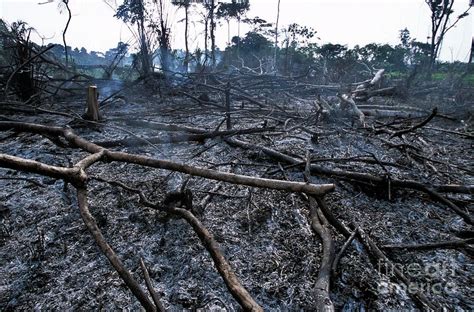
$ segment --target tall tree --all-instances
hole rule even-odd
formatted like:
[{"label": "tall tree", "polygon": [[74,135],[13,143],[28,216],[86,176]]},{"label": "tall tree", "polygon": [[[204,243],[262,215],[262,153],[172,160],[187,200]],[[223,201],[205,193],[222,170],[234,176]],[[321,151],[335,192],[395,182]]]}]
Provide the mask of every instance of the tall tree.
[{"label": "tall tree", "polygon": [[170,29],[168,25],[168,18],[166,6],[164,0],[154,0],[157,7],[158,17],[158,24],[154,21],[149,25],[155,32],[157,34],[160,51],[160,55],[161,67],[163,71],[167,72],[170,68],[170,53],[171,49],[170,44]]},{"label": "tall tree", "polygon": [[70,22],[72,18],[72,13],[69,6],[69,0],[62,0],[62,2],[66,8],[66,9],[68,12],[68,19],[65,27],[63,31],[63,40],[65,51],[65,56],[66,68],[68,65],[68,54],[66,40],[66,33],[69,26]]},{"label": "tall tree", "polygon": [[189,33],[189,8],[191,4],[191,0],[173,0],[172,2],[173,4],[178,6],[184,8],[185,14],[185,20],[184,18],[185,26],[185,35],[184,33],[185,39],[185,58],[183,63],[186,72],[188,71],[190,56],[188,39]]},{"label": "tall tree", "polygon": [[216,41],[215,30],[216,26],[215,15],[215,11],[216,7],[215,0],[210,0],[210,7],[209,11],[210,15],[209,14],[210,24],[211,28],[210,28],[211,48],[211,58],[213,69],[216,65]]},{"label": "tall tree", "polygon": [[453,28],[461,19],[467,16],[470,9],[470,7],[466,9],[463,13],[457,16],[454,21],[450,23],[450,19],[452,14],[454,13],[453,8],[455,0],[425,0],[431,12],[431,26],[430,49],[430,68],[433,68],[438,57],[442,43],[447,32]]},{"label": "tall tree", "polygon": [[223,2],[219,4],[216,15],[220,19],[226,19],[228,26],[228,44],[230,45],[231,41],[230,36],[230,29],[229,25],[231,19],[236,19],[238,23],[238,37],[240,37],[240,24],[242,16],[250,9],[250,4],[248,0],[243,0],[238,1],[236,0],[232,0],[232,2],[228,3]]},{"label": "tall tree", "polygon": [[472,39],[470,54],[468,63],[471,64],[473,62],[474,48],[474,36]]},{"label": "tall tree", "polygon": [[[217,6],[216,4],[216,0],[204,0],[203,4],[207,12],[207,16],[205,18],[205,42],[206,48],[207,46],[207,35],[208,33],[211,40],[211,59],[212,67],[215,67],[216,63],[216,54],[215,56],[216,45],[215,30],[216,26],[215,15]],[[207,53],[207,48],[206,49],[206,55]]]},{"label": "tall tree", "polygon": [[138,31],[140,51],[140,56],[141,70],[143,75],[148,75],[152,72],[153,68],[152,64],[152,60],[149,48],[149,44],[145,30],[145,21],[146,9],[144,5],[143,0],[124,0],[123,4],[118,7],[115,16],[120,19],[127,23],[136,24]]},{"label": "tall tree", "polygon": [[293,59],[295,53],[300,46],[301,45],[307,45],[311,39],[315,36],[316,32],[312,27],[302,26],[296,23],[292,23],[284,31],[287,37],[284,41],[285,43],[285,72],[288,73],[292,67]]},{"label": "tall tree", "polygon": [[274,56],[274,68],[276,71],[277,65],[277,59],[278,41],[278,29],[279,25],[280,9],[280,0],[278,0],[277,10],[277,14],[275,28],[275,37]]}]

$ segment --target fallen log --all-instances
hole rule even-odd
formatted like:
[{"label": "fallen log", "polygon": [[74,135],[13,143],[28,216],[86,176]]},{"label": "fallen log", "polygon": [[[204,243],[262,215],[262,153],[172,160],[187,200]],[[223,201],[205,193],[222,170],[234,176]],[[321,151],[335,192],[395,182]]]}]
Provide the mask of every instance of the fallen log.
[{"label": "fallen log", "polygon": [[[129,271],[125,267],[112,248],[106,241],[88,207],[88,200],[87,185],[88,177],[85,170],[96,162],[103,161],[117,161],[170,170],[227,182],[251,186],[305,193],[309,195],[323,195],[336,187],[332,184],[320,185],[258,178],[216,171],[152,158],[120,152],[112,152],[86,140],[76,135],[70,129],[17,122],[0,122],[0,130],[14,130],[64,138],[71,145],[92,153],[78,162],[71,168],[52,166],[38,162],[4,154],[0,154],[0,167],[4,167],[29,172],[37,173],[71,182],[76,187],[80,213],[83,220],[102,252],[108,259],[133,294],[147,311],[153,311],[162,310],[153,289],[148,287],[155,302],[151,301]],[[263,309],[259,306],[242,286],[233,272],[210,234],[189,211],[177,208],[171,210],[189,222],[212,256],[218,270],[223,277],[230,291],[246,311],[263,311]]]},{"label": "fallen log", "polygon": [[111,247],[105,240],[95,220],[88,209],[87,190],[86,184],[87,180],[85,169],[101,159],[104,155],[104,151],[99,151],[86,157],[79,162],[72,168],[65,168],[47,165],[39,162],[8,155],[0,154],[0,166],[24,171],[38,173],[43,175],[62,179],[66,181],[71,181],[76,188],[79,208],[81,216],[88,229],[92,235],[102,252],[108,259],[130,290],[146,310],[153,312],[157,310],[153,303],[149,299],[141,287],[136,281],[128,270],[124,266]]},{"label": "fallen log", "polygon": [[[467,223],[472,225],[474,222],[469,214],[447,199],[442,196],[433,189],[417,181],[411,180],[399,179],[391,178],[390,183],[391,187],[417,190],[429,195],[432,198],[448,207],[460,216]],[[312,173],[345,180],[367,183],[374,186],[387,184],[386,178],[364,173],[350,171],[346,171],[334,169],[330,169],[313,164],[311,164],[310,169]],[[231,145],[256,151],[260,151],[273,158],[281,162],[289,164],[304,166],[304,162],[301,160],[276,151],[272,149],[241,141],[234,138],[229,138],[224,140]]]},{"label": "fallen log", "polygon": [[128,270],[126,270],[123,264],[111,247],[106,241],[88,207],[87,190],[85,186],[79,186],[77,190],[78,203],[81,216],[89,231],[92,235],[103,254],[107,257],[109,261],[124,281],[130,290],[146,310],[147,311],[157,311],[157,307],[155,305],[148,297],[140,285],[136,281]]},{"label": "fallen log", "polygon": [[161,298],[160,298],[159,294],[157,294],[153,287],[149,274],[148,270],[144,262],[143,258],[141,258],[140,261],[140,266],[144,275],[145,283],[149,292],[150,292],[153,301],[156,307],[158,312],[165,312],[166,310],[161,302]]},{"label": "fallen log", "polygon": [[[379,69],[376,73],[372,79],[363,82],[356,86],[355,90],[351,92],[350,97],[356,100],[361,101],[367,101],[370,97],[374,95],[373,90],[376,86],[380,85],[385,71],[384,69]],[[382,94],[385,92],[389,93],[393,93],[393,89],[384,88],[386,89],[379,89],[379,93]]]},{"label": "fallen log", "polygon": [[[160,159],[122,152],[116,152],[107,150],[100,146],[86,140],[76,135],[72,130],[56,127],[46,126],[28,123],[10,122],[0,122],[0,130],[4,130],[13,129],[19,131],[41,134],[41,133],[63,137],[72,145],[93,154],[95,153],[104,152],[107,161],[116,161],[136,164],[156,168],[170,170],[201,177],[230,183],[256,187],[290,191],[291,192],[301,192],[314,195],[322,195],[335,189],[335,184],[324,184],[318,185],[296,182],[289,182],[280,180],[266,179],[217,171],[188,165]],[[0,161],[0,166],[11,164],[12,162]],[[31,171],[35,164],[31,164],[26,171]],[[5,158],[12,157],[5,154]],[[43,170],[42,173],[47,171]]]},{"label": "fallen log", "polygon": [[437,114],[437,108],[435,107],[432,112],[426,119],[419,123],[407,129],[400,130],[395,132],[391,135],[390,139],[395,137],[399,137],[403,135],[411,132],[424,126],[430,122]]},{"label": "fallen log", "polygon": [[178,216],[185,220],[193,229],[212,258],[217,270],[223,279],[226,285],[233,296],[246,311],[264,311],[241,284],[238,278],[223,254],[219,245],[212,235],[196,216],[189,210],[173,206],[165,208],[161,205],[150,201],[141,190],[130,187],[118,181],[110,181],[100,178],[96,178],[97,180],[121,187],[126,190],[139,195],[141,204],[152,209],[164,211]]},{"label": "fallen log", "polygon": [[262,312],[264,311],[257,302],[256,302],[242,285],[222,253],[218,244],[211,234],[209,232],[195,216],[188,210],[180,208],[174,208],[172,212],[180,216],[189,223],[211,256],[219,273],[223,278],[228,289],[245,311]]},{"label": "fallen log", "polygon": [[[403,271],[398,269],[380,249],[374,241],[365,233],[363,229],[358,226],[353,226],[351,229],[334,216],[331,210],[327,205],[323,197],[316,197],[319,206],[324,215],[332,226],[349,240],[354,233],[360,243],[363,244],[370,257],[378,264],[382,262],[388,265],[389,267],[394,268],[394,274],[387,277],[403,283],[408,287],[412,284],[409,279],[404,275]],[[439,305],[431,301],[421,292],[411,293],[413,292],[408,292],[408,294],[420,308],[424,309],[441,310]]]},{"label": "fallen log", "polygon": [[394,110],[400,111],[398,110],[419,112],[427,114],[431,112],[428,110],[410,106],[398,105],[395,106],[385,105],[365,104],[362,104],[357,106],[361,109],[365,109],[370,110],[372,109],[393,111]]},{"label": "fallen log", "polygon": [[125,123],[132,126],[145,128],[148,129],[168,131],[177,131],[193,133],[198,134],[202,134],[208,132],[207,130],[200,128],[196,128],[182,125],[170,124],[160,123],[141,120],[125,119]]},{"label": "fallen log", "polygon": [[320,267],[315,286],[316,304],[315,311],[321,311],[330,312],[335,311],[333,302],[330,297],[330,284],[331,270],[335,257],[335,250],[334,241],[330,233],[328,221],[316,203],[316,199],[310,196],[309,199],[311,225],[312,229],[320,236],[322,243],[322,249],[323,253]]},{"label": "fallen log", "polygon": [[[333,303],[330,296],[331,274],[331,269],[335,259],[335,244],[329,228],[329,223],[321,209],[320,205],[316,203],[322,200],[312,196],[308,196],[310,219],[310,225],[314,232],[318,234],[322,242],[322,252],[323,252],[320,266],[314,289],[315,289],[316,306],[314,310],[319,311],[331,312],[335,311]],[[309,183],[311,179],[310,166],[310,154],[307,150],[305,168],[303,175],[305,182]]]},{"label": "fallen log", "polygon": [[342,102],[341,107],[347,107],[351,108],[349,110],[352,116],[357,117],[360,124],[364,127],[365,127],[365,116],[363,112],[358,108],[353,98],[345,94],[343,95],[339,95],[339,97]]}]

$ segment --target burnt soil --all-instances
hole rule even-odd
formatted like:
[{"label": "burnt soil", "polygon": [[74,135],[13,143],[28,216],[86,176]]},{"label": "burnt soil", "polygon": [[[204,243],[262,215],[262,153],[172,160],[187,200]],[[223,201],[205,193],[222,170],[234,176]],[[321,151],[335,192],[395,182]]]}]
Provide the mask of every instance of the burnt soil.
[{"label": "burnt soil", "polygon": [[[198,217],[214,236],[243,285],[266,311],[314,311],[314,286],[322,254],[320,238],[312,231],[308,221],[308,203],[298,194],[233,185],[172,172],[119,163],[99,163],[89,169],[90,208],[107,240],[140,283],[144,284],[139,264],[140,256],[145,260],[156,290],[162,295],[164,305],[171,311],[240,311],[240,307],[227,290],[208,253],[187,223],[142,206],[135,194],[92,178],[97,177],[121,182],[142,190],[152,201],[161,202],[167,192],[178,190],[185,180],[192,193],[194,205],[202,210]],[[80,217],[74,188],[61,180],[0,168],[0,310],[140,310],[140,305],[99,250]],[[374,133],[373,128],[399,119],[395,127],[407,127],[424,119],[367,118],[368,129],[364,129],[343,118],[316,119],[313,107],[306,102],[293,99],[273,98],[284,111],[269,107],[263,109],[244,100],[234,99],[233,123],[235,128],[261,127],[264,121],[278,130],[264,133],[238,136],[241,140],[272,148],[303,160],[308,149],[315,163],[325,167],[416,180],[426,184],[473,184],[472,139],[455,133],[472,131],[466,110],[452,120],[436,117],[427,126],[407,135],[406,139],[425,159],[415,159],[411,153],[388,146],[381,139],[388,140],[388,135]],[[349,181],[313,175],[311,183],[336,183],[336,191],[326,196],[328,206],[344,224],[360,226],[378,245],[446,241],[472,234],[472,229],[454,212],[420,192],[394,188],[388,200],[386,185],[368,187]],[[92,141],[114,140],[129,137],[166,137],[168,132],[130,125],[130,120],[178,124],[214,130],[223,122],[222,97],[213,93],[209,96],[217,105],[198,105],[190,98],[175,94],[159,94],[142,85],[137,85],[104,107],[102,126],[88,126],[64,116],[10,114],[5,116],[12,119],[43,124],[72,127],[76,133]],[[464,311],[474,310],[472,248],[424,250],[387,250],[388,257],[410,277],[413,287],[421,287],[427,297],[451,310]],[[381,310],[412,310],[416,307],[404,285],[390,276],[391,268],[370,258],[359,241],[355,239],[344,254],[332,284],[331,295],[337,310],[350,311]],[[278,163],[258,151],[250,151],[230,146],[220,138],[205,141],[119,147],[115,149],[223,171],[254,176],[304,181],[301,167],[279,170]],[[76,149],[59,148],[46,138],[32,134],[5,132],[0,134],[1,152],[54,165],[69,166],[87,154]],[[441,98],[408,99],[403,102],[378,98],[368,104],[407,105],[429,110],[436,104],[443,114],[459,113],[456,104]],[[47,109],[83,113],[83,99],[52,103]],[[472,211],[472,194],[444,194],[466,211]],[[344,237],[331,228],[338,252],[345,241]],[[205,207],[199,207],[204,197],[209,194],[213,196]],[[372,158],[387,163],[382,167],[379,163],[359,161]]]}]

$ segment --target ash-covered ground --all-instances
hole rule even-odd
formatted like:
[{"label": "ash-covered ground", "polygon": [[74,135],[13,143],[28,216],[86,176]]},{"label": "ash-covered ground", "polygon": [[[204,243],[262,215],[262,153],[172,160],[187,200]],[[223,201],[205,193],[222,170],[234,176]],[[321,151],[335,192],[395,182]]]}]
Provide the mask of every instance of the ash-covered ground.
[{"label": "ash-covered ground", "polygon": [[[315,284],[322,255],[320,238],[312,231],[308,219],[308,203],[298,194],[234,185],[167,171],[120,163],[99,163],[89,169],[90,208],[107,240],[140,283],[145,285],[139,263],[141,256],[149,268],[151,278],[165,305],[171,311],[240,311],[240,307],[227,290],[208,253],[187,222],[141,206],[137,195],[94,178],[117,181],[142,190],[153,201],[160,202],[168,192],[178,190],[187,179],[187,187],[193,192],[193,204],[202,211],[198,217],[214,236],[243,285],[264,309],[270,311],[314,311]],[[0,193],[0,307],[3,311],[32,310],[140,310],[140,305],[99,250],[80,217],[74,188],[63,181],[1,168]],[[235,128],[261,127],[264,122],[277,129],[266,133],[243,135],[238,138],[303,159],[308,150],[314,163],[324,167],[415,180],[430,186],[437,184],[473,184],[472,138],[458,134],[472,131],[464,111],[453,120],[437,117],[426,126],[407,135],[407,140],[425,160],[386,144],[387,136],[373,134],[377,127],[400,119],[367,117],[367,129],[351,124],[351,120],[329,118],[317,120],[312,105],[289,98],[273,98],[274,103],[285,108],[285,112],[271,107],[260,108],[244,100],[234,99],[232,119]],[[331,177],[312,175],[312,183],[336,183],[336,191],[326,197],[329,208],[344,224],[360,226],[378,245],[448,241],[472,234],[472,229],[454,212],[420,192],[393,188],[389,200],[384,186],[373,188]],[[138,137],[167,137],[167,132],[130,125],[130,121],[162,122],[202,128],[212,131],[223,122],[222,97],[213,93],[210,97],[218,106],[203,106],[182,95],[159,95],[138,84],[102,109],[103,125],[91,127],[63,116],[39,115],[6,115],[11,119],[73,128],[76,133],[92,141],[99,141]],[[337,309],[342,311],[391,310],[412,310],[417,308],[404,284],[390,277],[392,268],[385,263],[375,263],[356,238],[343,255],[331,287],[331,296]],[[442,305],[448,310],[469,311],[474,309],[472,290],[472,248],[444,249],[430,250],[386,250],[388,256],[429,299]],[[250,151],[230,146],[221,138],[204,141],[119,147],[115,149],[222,171],[261,177],[304,181],[301,167],[287,168],[258,151]],[[33,134],[1,132],[1,152],[60,166],[69,166],[87,154],[76,149],[58,147],[46,138]],[[406,105],[431,109],[434,100],[409,99],[402,103],[377,97],[369,104]],[[472,194],[444,194],[465,211],[472,211]],[[80,99],[51,105],[50,110],[66,108],[80,114],[85,103]],[[436,98],[441,112],[448,115],[457,109],[455,104]],[[332,228],[337,253],[346,239]],[[206,195],[211,197],[205,207],[200,207]]]}]

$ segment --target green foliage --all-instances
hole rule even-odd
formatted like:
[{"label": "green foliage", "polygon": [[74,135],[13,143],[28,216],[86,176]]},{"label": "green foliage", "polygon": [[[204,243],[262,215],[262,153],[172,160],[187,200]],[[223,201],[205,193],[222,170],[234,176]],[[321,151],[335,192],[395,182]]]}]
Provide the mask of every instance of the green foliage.
[{"label": "green foliage", "polygon": [[131,23],[132,25],[138,22],[143,18],[145,13],[145,9],[143,4],[143,0],[124,0],[123,4],[118,7],[115,15],[114,16],[122,20],[126,23]]},{"label": "green foliage", "polygon": [[292,23],[294,24],[290,24],[286,30],[283,30],[287,33],[288,37],[287,40],[289,41],[289,45],[294,48],[295,48],[300,45],[305,45],[309,44],[309,41],[316,35],[316,31],[313,28],[299,25],[300,24]]},{"label": "green foliage", "polygon": [[232,38],[232,45],[227,48],[224,54],[222,65],[233,65],[240,68],[243,65],[253,68],[261,66],[268,61],[273,50],[273,44],[268,38],[261,33],[250,31],[242,38],[236,36]]},{"label": "green foliage", "polygon": [[183,7],[188,7],[190,6],[192,1],[190,0],[172,0],[171,3],[176,6]]},{"label": "green foliage", "polygon": [[272,44],[264,35],[254,32],[248,32],[245,37],[241,39],[236,36],[232,38],[233,47],[237,47],[239,43],[241,52],[246,53],[254,53],[258,54],[262,52],[268,51],[272,48]]},{"label": "green foliage", "polygon": [[325,59],[334,60],[338,59],[343,58],[348,49],[347,47],[339,44],[335,44],[330,43],[326,44],[325,44],[320,47],[315,46],[315,52]]},{"label": "green foliage", "polygon": [[242,21],[252,27],[252,32],[261,33],[265,35],[274,35],[274,33],[273,28],[270,32],[269,30],[273,25],[273,24],[257,16],[256,17],[243,19]]},{"label": "green foliage", "polygon": [[398,70],[403,69],[405,65],[404,61],[407,50],[400,46],[393,47],[387,44],[381,45],[374,43],[372,43],[360,48],[357,51],[363,62],[369,63],[373,66],[377,68],[384,68],[388,70]]},{"label": "green foliage", "polygon": [[468,74],[470,75],[466,75],[463,79],[464,82],[472,86],[474,86],[474,74]]},{"label": "green foliage", "polygon": [[249,2],[239,2],[235,0],[231,0],[233,1],[230,3],[225,3],[223,2],[219,4],[216,14],[217,18],[222,19],[240,19],[240,17],[246,13],[250,8],[250,6]]},{"label": "green foliage", "polygon": [[405,29],[400,30],[400,34],[399,36],[401,43],[401,44],[404,49],[408,49],[412,40],[411,37],[410,32],[407,28],[403,28]]},{"label": "green foliage", "polygon": [[454,12],[451,8],[452,5],[450,4],[454,2],[454,0],[425,0],[425,1],[430,8],[430,9],[435,17],[439,19],[444,14],[450,14]]}]

